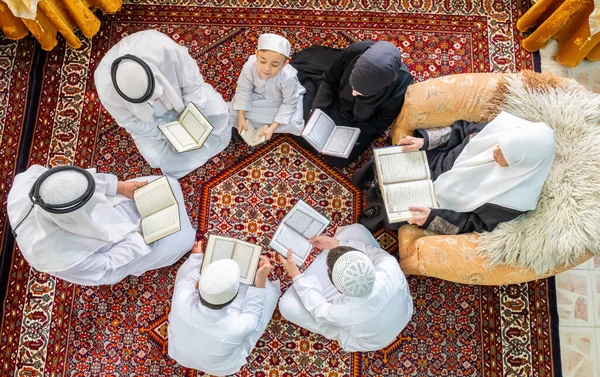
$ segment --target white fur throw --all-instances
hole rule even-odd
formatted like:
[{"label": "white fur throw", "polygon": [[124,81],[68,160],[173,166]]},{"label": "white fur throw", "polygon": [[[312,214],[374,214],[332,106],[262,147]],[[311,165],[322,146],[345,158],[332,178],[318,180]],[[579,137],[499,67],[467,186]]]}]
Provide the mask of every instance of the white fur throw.
[{"label": "white fur throw", "polygon": [[489,112],[491,117],[503,110],[534,122],[544,122],[555,131],[556,149],[554,164],[543,188],[536,209],[510,222],[501,224],[492,232],[483,234],[479,240],[478,252],[489,258],[489,265],[503,264],[528,268],[540,275],[562,265],[569,265],[578,260],[588,250],[600,256],[600,95],[592,93],[573,80],[565,80],[542,74],[523,72],[505,76],[504,82],[500,84],[496,98],[490,105]]}]

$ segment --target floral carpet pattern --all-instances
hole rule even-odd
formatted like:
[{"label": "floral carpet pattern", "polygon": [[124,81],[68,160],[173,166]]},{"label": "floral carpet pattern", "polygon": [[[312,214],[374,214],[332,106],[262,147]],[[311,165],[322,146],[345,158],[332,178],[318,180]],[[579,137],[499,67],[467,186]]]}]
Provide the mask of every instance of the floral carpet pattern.
[{"label": "floral carpet pattern", "polygon": [[[98,101],[93,82],[93,71],[108,49],[126,35],[149,28],[159,29],[190,50],[205,78],[229,101],[235,89],[235,81],[248,54],[252,53],[259,33],[276,32],[286,36],[296,51],[315,43],[341,48],[361,39],[391,40],[403,50],[403,59],[418,81],[455,73],[500,71],[511,72],[534,68],[533,56],[518,47],[522,37],[514,25],[527,6],[522,0],[435,1],[431,0],[372,1],[324,0],[214,0],[210,1],[138,0],[127,3],[118,14],[104,17],[102,31],[76,51],[61,44],[47,56],[28,164],[96,166],[123,179],[158,173],[145,163],[128,134],[117,126]],[[290,377],[307,376],[553,376],[550,284],[546,280],[517,286],[497,287],[462,286],[434,279],[409,277],[415,304],[415,316],[393,345],[379,352],[347,354],[334,343],[288,323],[277,312],[239,376]],[[180,264],[127,279],[108,287],[79,287],[34,271],[14,246],[0,329],[0,376],[194,376],[202,373],[181,367],[167,356],[167,319],[176,271]],[[331,167],[284,135],[256,149],[237,142],[181,181],[189,216],[198,227],[198,239],[212,233],[233,236],[266,246],[280,218],[300,198],[331,218],[330,235],[337,227],[354,222],[364,204],[362,196],[347,179],[368,156],[342,171]],[[381,229],[375,236],[390,253],[397,254],[396,234]],[[0,53],[0,70],[7,61],[28,51],[23,49]],[[17,87],[0,86],[0,95],[23,95]],[[281,278],[284,289],[290,284],[279,264],[271,276]],[[10,186],[10,176],[1,183]],[[387,143],[382,137],[376,144]]]}]

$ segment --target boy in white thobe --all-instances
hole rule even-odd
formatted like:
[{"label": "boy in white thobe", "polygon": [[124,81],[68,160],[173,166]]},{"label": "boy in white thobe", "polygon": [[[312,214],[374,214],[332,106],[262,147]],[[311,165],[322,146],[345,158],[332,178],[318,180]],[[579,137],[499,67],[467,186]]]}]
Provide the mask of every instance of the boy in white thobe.
[{"label": "boy in white thobe", "polygon": [[[346,352],[365,352],[379,350],[391,344],[410,320],[413,310],[413,302],[406,279],[394,257],[380,247],[369,231],[359,223],[338,229],[334,238],[319,235],[310,240],[314,247],[332,250],[324,250],[304,273],[301,273],[288,252],[288,258],[280,258],[294,282],[280,300],[279,309],[283,317],[299,326],[337,341]],[[331,291],[331,280],[340,293],[328,300],[324,295],[324,291]],[[320,270],[326,276],[317,276],[310,271]],[[328,268],[318,268],[326,263]]]},{"label": "boy in white thobe", "polygon": [[212,375],[222,376],[236,373],[247,363],[246,358],[251,352],[264,332],[275,309],[280,295],[279,281],[271,282],[266,278],[273,267],[266,256],[261,256],[254,286],[240,285],[239,278],[240,274],[239,267],[235,261],[229,259],[216,261],[207,266],[201,275],[200,272],[203,256],[201,245],[197,243],[188,259],[180,268],[177,274],[169,320],[169,346],[168,350],[169,356],[185,367],[193,368]]},{"label": "boy in white thobe", "polygon": [[[147,271],[171,265],[192,248],[196,233],[188,218],[182,192],[177,180],[167,177],[179,206],[181,230],[148,245],[143,238],[140,227],[141,217],[133,200],[133,190],[159,177],[145,177],[126,182],[118,181],[116,175],[91,172],[95,182],[94,194],[91,199],[80,208],[70,213],[58,214],[48,212],[38,205],[32,206],[28,193],[40,176],[49,169],[34,164],[26,171],[17,175],[8,196],[7,206],[10,224],[17,235],[16,241],[26,260],[36,269],[70,282],[82,285],[100,285],[117,283],[128,275],[140,275]],[[49,177],[43,182],[41,199],[46,203],[67,203],[77,198],[77,193],[85,191],[87,183],[71,172],[59,172]]]},{"label": "boy in white thobe", "polygon": [[[95,85],[101,102],[118,124],[131,134],[140,153],[153,168],[161,168],[163,173],[179,179],[204,164],[211,158],[222,151],[229,144],[231,137],[231,129],[228,125],[228,109],[226,103],[210,84],[205,83],[196,62],[189,54],[186,48],[178,44],[165,35],[155,30],[146,30],[127,36],[109,50],[99,64],[94,74]],[[179,154],[163,135],[157,126],[175,120],[189,103],[194,103],[210,122],[214,128],[202,148]]]},{"label": "boy in white thobe", "polygon": [[273,34],[262,34],[259,38],[256,54],[250,56],[243,67],[237,83],[236,93],[230,105],[230,124],[241,132],[246,128],[246,118],[256,129],[266,124],[267,128],[264,132],[267,141],[276,133],[290,133],[296,135],[300,135],[304,127],[303,110],[303,96],[305,89],[299,82],[296,69],[287,64],[291,49],[289,42],[284,37]]}]

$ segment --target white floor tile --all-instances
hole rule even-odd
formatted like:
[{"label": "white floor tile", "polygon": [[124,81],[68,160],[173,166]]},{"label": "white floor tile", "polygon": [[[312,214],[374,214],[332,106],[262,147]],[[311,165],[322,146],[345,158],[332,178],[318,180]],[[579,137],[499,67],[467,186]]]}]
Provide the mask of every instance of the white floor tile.
[{"label": "white floor tile", "polygon": [[556,276],[558,312],[561,326],[568,326],[591,327],[595,327],[595,319],[592,286],[592,271],[588,270],[569,270]]},{"label": "white floor tile", "polygon": [[597,332],[594,328],[571,327],[560,327],[560,332],[562,369],[564,377],[599,377],[598,364]]}]

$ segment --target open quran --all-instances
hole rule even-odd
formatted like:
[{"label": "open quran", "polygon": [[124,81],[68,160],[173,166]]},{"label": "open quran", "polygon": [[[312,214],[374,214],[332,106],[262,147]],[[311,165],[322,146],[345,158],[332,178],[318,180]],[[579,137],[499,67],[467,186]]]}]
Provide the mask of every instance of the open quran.
[{"label": "open quran", "polygon": [[242,131],[240,135],[245,142],[250,146],[255,146],[263,143],[267,140],[263,133],[268,126],[264,125],[256,129],[248,119],[246,122],[246,130]]},{"label": "open quran", "polygon": [[331,222],[328,219],[302,200],[299,200],[281,221],[269,245],[272,248],[277,252],[287,258],[287,250],[291,248],[294,261],[298,266],[302,266],[310,253],[312,246],[308,241],[311,238],[321,234]]},{"label": "open quran", "polygon": [[312,113],[302,133],[302,137],[310,143],[318,152],[329,155],[344,158],[348,158],[353,148],[360,133],[360,129],[351,127],[340,126],[336,126],[335,122],[320,109],[315,109]]},{"label": "open quran", "polygon": [[228,237],[212,235],[209,235],[202,266],[201,273],[206,266],[215,261],[223,259],[233,259],[238,263],[240,270],[240,282],[246,284],[253,285],[262,249],[261,247],[253,244]]},{"label": "open quran", "polygon": [[384,201],[386,212],[390,223],[406,221],[412,217],[409,207],[437,208],[437,202],[435,196],[433,183],[431,179],[427,156],[425,151],[402,152],[402,146],[374,148],[374,157],[377,177]]},{"label": "open quran", "polygon": [[211,124],[197,107],[191,102],[180,115],[176,121],[163,124],[158,126],[159,129],[175,149],[180,153],[202,148],[214,128]]},{"label": "open quran", "polygon": [[134,200],[139,213],[142,215],[141,227],[144,240],[148,244],[174,233],[180,230],[180,225],[179,206],[166,176],[163,176],[139,188],[134,191]]}]

